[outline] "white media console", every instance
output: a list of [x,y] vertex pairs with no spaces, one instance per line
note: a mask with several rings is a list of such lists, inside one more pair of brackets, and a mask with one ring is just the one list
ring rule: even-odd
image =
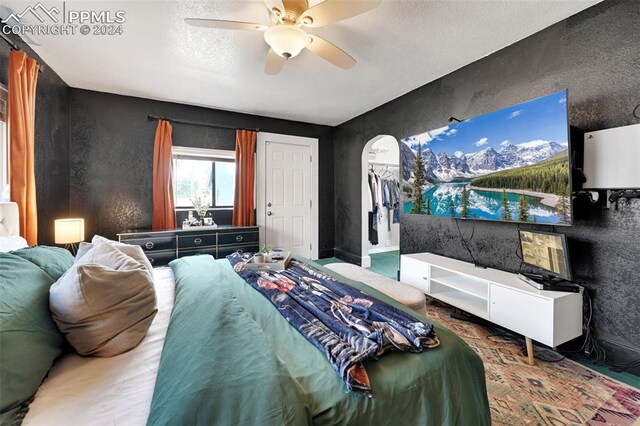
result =
[[500,270],[479,268],[470,263],[428,253],[401,255],[400,281],[416,288],[428,295],[460,309],[525,336],[530,366],[534,364],[532,339],[551,347],[564,343],[582,334],[582,312],[583,306],[582,293],[575,293],[538,290],[521,280],[517,275]]

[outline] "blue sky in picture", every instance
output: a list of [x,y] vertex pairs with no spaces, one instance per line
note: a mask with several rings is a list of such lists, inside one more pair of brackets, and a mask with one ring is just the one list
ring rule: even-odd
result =
[[475,117],[468,120],[403,139],[403,141],[415,151],[419,142],[423,145],[423,149],[430,148],[436,153],[444,151],[450,156],[459,151],[466,154],[480,151],[490,147],[498,152],[509,144],[516,145],[527,143],[535,144],[541,141],[555,142],[561,145],[568,145],[568,123],[566,97],[566,89],[552,94],[496,111]]

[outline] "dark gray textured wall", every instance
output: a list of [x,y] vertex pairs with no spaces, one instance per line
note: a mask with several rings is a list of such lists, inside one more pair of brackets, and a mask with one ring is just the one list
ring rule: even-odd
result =
[[[362,150],[367,141],[379,134],[392,135],[399,139],[446,125],[448,117],[468,118],[550,93],[565,88],[569,89],[570,124],[584,131],[594,130],[638,123],[631,112],[640,102],[640,23],[640,2],[632,0],[604,2],[343,124],[336,129],[335,142],[336,251],[361,256],[360,211],[360,161]],[[586,285],[594,295],[594,319],[598,337],[608,349],[611,358],[623,361],[640,358],[640,200],[621,202],[619,210],[604,211],[602,203],[594,205],[579,199],[574,205],[574,227],[558,229],[570,238],[572,263],[576,280]],[[401,220],[401,253],[430,252],[468,261],[470,257],[461,242],[452,219],[406,215]],[[468,238],[475,224],[475,235],[470,247],[480,263],[503,270],[518,271],[520,262],[515,253],[518,242],[517,225],[504,223],[464,222],[460,227]]]
[[[35,157],[36,191],[38,210],[38,242],[42,245],[54,245],[54,219],[67,216],[69,204],[69,122],[68,118],[69,88],[61,78],[50,68],[18,37],[9,36],[20,49],[43,65],[43,71],[39,74],[36,93],[35,134]],[[8,87],[8,60],[10,48],[6,42],[0,40],[0,82]]]
[[[320,206],[319,240],[321,256],[332,256],[334,244],[333,195],[333,131],[332,127],[269,118],[151,100],[76,89],[72,89],[70,107],[70,167],[70,211],[85,218],[87,235],[97,233],[111,237],[125,229],[150,228],[152,219],[152,165],[154,138],[157,123],[148,121],[147,114],[179,119],[223,125],[235,128],[259,128],[261,131],[319,138],[320,174],[319,198]],[[235,150],[235,130],[173,124],[173,145]]]

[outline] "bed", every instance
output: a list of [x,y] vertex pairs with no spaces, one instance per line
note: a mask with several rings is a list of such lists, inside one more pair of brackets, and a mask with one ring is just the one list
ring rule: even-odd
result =
[[[385,424],[391,421],[400,424],[490,424],[490,417],[482,362],[475,352],[451,331],[435,324],[441,345],[437,348],[420,353],[390,353],[366,365],[374,392],[371,398],[353,392],[346,393],[342,382],[322,354],[293,329],[269,302],[235,274],[226,259],[215,260],[208,255],[182,259],[176,275],[170,268],[154,268],[158,312],[144,340],[133,350],[112,358],[83,357],[68,352],[58,358],[37,391],[22,423],[28,425],[74,424],[109,425],[240,424]],[[343,282],[420,318],[417,314],[364,284],[338,276]],[[309,262],[322,272],[335,276],[331,271]]]

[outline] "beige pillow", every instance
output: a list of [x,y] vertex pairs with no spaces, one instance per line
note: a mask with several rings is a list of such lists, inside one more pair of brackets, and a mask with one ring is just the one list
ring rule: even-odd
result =
[[98,243],[83,254],[74,264],[50,289],[50,307],[54,321],[70,343],[80,355],[107,357],[118,355],[137,346],[146,334],[157,312],[155,291],[151,274],[144,265],[124,253],[109,243]]
[[114,241],[98,235],[94,235],[91,243],[81,243],[76,255],[76,259],[80,258],[96,244],[101,242],[108,243],[112,245],[125,254],[140,262],[148,269],[153,277],[153,267],[140,246],[136,245],[131,245]]

